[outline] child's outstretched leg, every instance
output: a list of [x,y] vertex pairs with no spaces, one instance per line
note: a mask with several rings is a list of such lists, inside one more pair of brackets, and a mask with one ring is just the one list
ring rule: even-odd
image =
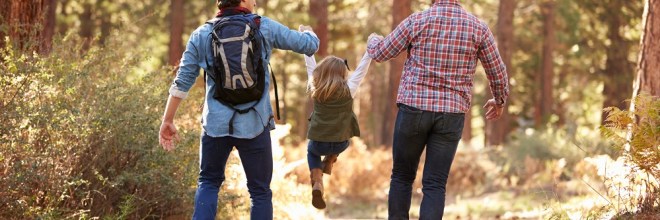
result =
[[322,148],[320,145],[324,144],[323,143],[312,141],[310,141],[308,145],[308,152],[307,157],[310,170],[310,176],[312,188],[312,205],[319,209],[323,209],[327,206],[323,198],[323,175],[322,168],[321,155],[318,150],[318,148]]
[[322,167],[323,173],[329,174],[330,175],[332,171],[333,164],[337,161],[338,154],[332,154],[325,156],[322,162],[323,163]]
[[318,168],[315,168],[311,170],[312,194],[312,203],[315,208],[319,209],[323,209],[326,207],[326,203],[323,199],[323,178],[322,180],[323,175],[322,170]]

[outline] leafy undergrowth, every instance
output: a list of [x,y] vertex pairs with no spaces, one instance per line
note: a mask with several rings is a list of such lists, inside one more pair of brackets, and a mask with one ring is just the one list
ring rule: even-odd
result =
[[[595,219],[626,218],[626,213],[637,218],[645,214],[639,214],[634,202],[644,196],[638,193],[648,186],[640,183],[658,183],[642,171],[629,164],[621,157],[615,160],[609,155],[590,156],[570,163],[563,158],[542,160],[528,157],[521,162],[524,167],[518,170],[533,169],[520,174],[529,176],[518,176],[509,174],[499,165],[490,159],[497,149],[486,149],[476,150],[461,145],[452,167],[446,202],[445,219]],[[275,167],[272,185],[275,219],[387,219],[387,196],[391,171],[391,149],[366,147],[358,138],[351,139],[351,146],[340,155],[331,175],[324,178],[328,207],[324,210],[318,210],[311,206],[311,191],[308,167],[306,161],[306,145],[294,146],[280,146],[278,139],[287,135],[289,126],[284,125],[273,131]],[[219,219],[247,219],[249,215],[249,199],[242,170],[237,155],[233,155],[227,170],[228,176],[222,191],[221,204]],[[410,218],[418,218],[420,204],[422,196],[420,178],[422,174],[423,158],[413,188],[413,198]]]

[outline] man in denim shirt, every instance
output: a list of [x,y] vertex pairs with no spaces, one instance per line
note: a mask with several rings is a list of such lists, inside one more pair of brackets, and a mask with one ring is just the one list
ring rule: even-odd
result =
[[[222,104],[212,96],[215,86],[213,80],[206,80],[206,96],[202,116],[203,133],[201,138],[200,161],[200,170],[194,208],[193,219],[215,219],[219,188],[225,178],[224,173],[227,160],[233,147],[237,147],[247,178],[247,184],[251,199],[251,219],[273,219],[272,196],[270,186],[273,164],[270,131],[275,128],[269,94],[267,89],[252,111],[242,114],[236,114],[233,122],[234,130],[230,135],[228,123],[234,113],[233,109]],[[177,131],[172,120],[181,100],[185,98],[200,73],[200,67],[207,71],[213,70],[207,64],[207,60],[212,61],[211,42],[212,25],[204,24],[192,33],[182,57],[177,75],[169,91],[169,96],[159,135],[159,141],[165,150],[170,151],[174,149],[173,140],[177,135]],[[318,50],[319,40],[311,31],[300,32],[292,30],[273,20],[262,16],[260,28],[265,40],[263,56],[268,62],[273,48],[289,50],[310,56]],[[219,16],[240,13],[251,13],[256,8],[256,0],[218,0]],[[254,101],[235,106],[241,108],[252,106]],[[270,72],[265,77],[265,87],[268,88],[270,81]]]

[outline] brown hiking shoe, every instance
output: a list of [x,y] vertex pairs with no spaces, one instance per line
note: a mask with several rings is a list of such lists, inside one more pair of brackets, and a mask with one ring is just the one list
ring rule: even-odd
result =
[[312,204],[315,208],[319,209],[323,209],[326,207],[326,203],[323,199],[323,181],[322,177],[323,175],[322,170],[318,168],[315,168],[311,170],[312,194]]
[[338,155],[336,154],[332,154],[324,157],[322,167],[323,173],[330,175],[332,171],[333,165],[337,160]]

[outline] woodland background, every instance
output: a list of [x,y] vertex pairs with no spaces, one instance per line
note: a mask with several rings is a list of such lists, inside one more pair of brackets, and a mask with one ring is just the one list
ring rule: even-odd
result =
[[[168,89],[189,34],[218,11],[213,1],[153,0],[143,1],[114,0],[0,0],[0,218],[12,219],[137,219],[150,218],[184,219],[190,217],[196,182],[203,82],[200,78],[174,119],[182,138],[175,153],[166,153],[158,146],[157,135]],[[446,215],[450,219],[607,219],[611,218],[660,219],[660,112],[660,0],[461,0],[463,7],[490,25],[508,69],[511,93],[504,116],[496,122],[485,122],[481,106],[491,97],[482,67],[477,70],[473,102],[449,180]],[[386,63],[373,63],[362,86],[355,107],[363,136],[352,139],[350,149],[342,155],[331,178],[326,177],[328,208],[322,211],[312,208],[306,161],[306,126],[311,104],[305,90],[306,74],[302,55],[275,50],[270,62],[278,79],[282,117],[273,133],[275,166],[273,183],[275,218],[283,219],[386,218],[396,91],[405,55]],[[321,41],[317,59],[330,54],[348,59],[352,70],[365,50],[367,36],[372,32],[387,34],[409,14],[429,8],[432,0],[305,0],[257,0],[257,13],[274,19],[295,30],[299,24],[311,25]],[[218,219],[249,219],[249,198],[238,156],[233,154],[227,167],[227,179],[222,188]],[[421,183],[416,180],[413,204],[418,205],[421,198]],[[417,216],[418,207],[412,206],[411,217]]]

